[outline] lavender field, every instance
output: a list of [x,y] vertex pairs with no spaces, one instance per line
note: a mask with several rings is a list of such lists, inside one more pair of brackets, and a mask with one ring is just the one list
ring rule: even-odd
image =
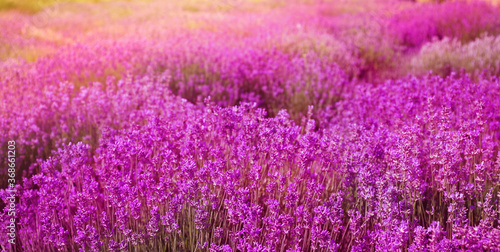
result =
[[173,251],[203,252],[414,251],[500,251],[500,1],[319,0],[0,0],[0,251]]

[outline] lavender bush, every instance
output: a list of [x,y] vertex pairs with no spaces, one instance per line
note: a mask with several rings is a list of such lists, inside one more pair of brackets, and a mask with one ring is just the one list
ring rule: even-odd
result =
[[[0,145],[16,140],[16,240],[11,245],[7,238],[9,192],[4,178],[0,182],[0,249],[10,251],[387,251],[500,251],[500,113],[500,82],[498,78],[497,37],[480,33],[497,34],[498,17],[496,8],[483,3],[408,4],[372,2],[364,9],[379,7],[376,11],[339,14],[321,9],[330,2],[298,1],[292,4],[273,1],[219,7],[209,4],[151,2],[151,6],[129,3],[138,10],[95,31],[75,20],[75,31],[56,26],[59,20],[73,20],[67,16],[48,22],[43,28],[57,33],[66,30],[70,43],[63,45],[26,37],[19,25],[12,25],[0,43],[22,50],[31,46],[55,49],[47,55],[28,59],[13,58],[9,48],[0,66]],[[0,23],[8,23],[19,14],[11,13],[4,19],[0,11]],[[165,16],[154,9],[177,11]],[[407,49],[417,49],[424,44],[418,55]],[[8,160],[2,157],[0,164],[5,168]],[[6,157],[6,148],[1,148],[0,155]],[[84,36],[81,27],[90,29]],[[429,26],[419,25],[425,19]],[[93,15],[88,20],[101,20]],[[432,41],[433,36],[444,39]]]
[[440,41],[436,41],[424,45],[417,56],[410,63],[415,74],[422,74],[431,71],[442,76],[448,76],[452,71],[459,72],[463,70],[475,77],[482,76],[498,76],[500,73],[500,61],[499,57],[500,53],[500,38],[492,36],[483,36],[467,44],[461,44],[458,40],[446,38]]
[[427,3],[415,8],[408,8],[392,17],[390,26],[396,36],[397,40],[405,46],[411,48],[420,46],[426,42],[431,41],[434,36],[441,39],[445,37],[455,38],[462,42],[467,42],[473,40],[486,32],[493,34],[499,33],[500,17],[498,9],[488,3],[480,1],[446,1],[442,3]]
[[104,127],[98,148],[92,153],[84,143],[65,145],[50,158],[38,163],[40,173],[26,180],[19,189],[20,245],[27,250],[74,250],[78,248],[89,250],[127,250],[128,246],[142,250],[272,250],[376,250],[409,248],[415,250],[495,249],[498,245],[498,179],[499,164],[497,156],[500,133],[498,115],[499,102],[490,98],[499,96],[500,84],[497,80],[475,83],[466,78],[448,78],[426,77],[422,79],[410,78],[371,88],[365,87],[340,105],[343,113],[327,128],[315,132],[311,106],[305,125],[296,125],[283,110],[274,118],[265,118],[266,112],[250,104],[226,109],[211,105],[201,110],[186,102],[167,95],[160,102],[165,113],[144,118],[147,122],[119,130]]

